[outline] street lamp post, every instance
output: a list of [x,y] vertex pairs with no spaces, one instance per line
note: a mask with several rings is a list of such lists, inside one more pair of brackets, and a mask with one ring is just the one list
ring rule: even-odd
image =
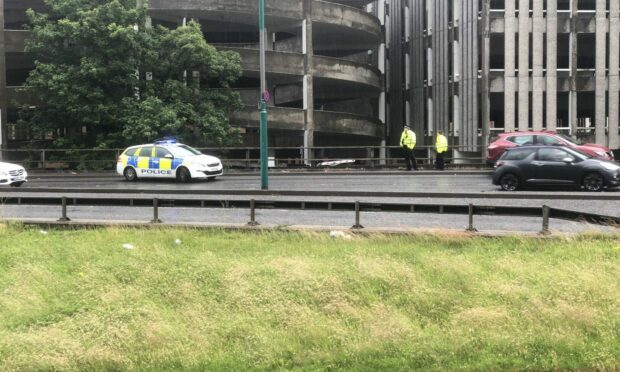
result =
[[262,190],[268,190],[268,141],[267,124],[268,120],[266,99],[268,99],[268,95],[266,83],[266,69],[265,50],[266,44],[265,15],[265,0],[259,0],[259,11],[260,65],[260,100],[259,104],[260,110],[260,153],[261,187]]

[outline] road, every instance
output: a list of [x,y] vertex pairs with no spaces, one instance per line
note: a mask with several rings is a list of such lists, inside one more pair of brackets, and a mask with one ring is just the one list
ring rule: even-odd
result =
[[[581,200],[594,194],[582,192],[535,191],[535,192],[504,193],[491,184],[490,174],[481,172],[447,173],[393,173],[352,174],[281,174],[270,177],[270,191],[355,191],[371,193],[382,192],[389,195],[364,197],[362,201],[419,204],[465,205],[471,203],[477,205],[488,205],[540,207],[544,204],[557,208],[620,217],[620,192],[614,190],[593,196],[618,197],[614,200]],[[260,190],[260,178],[257,174],[225,176],[213,182],[197,182],[189,184],[179,184],[168,181],[146,181],[134,183],[125,182],[122,178],[109,175],[69,176],[34,176],[24,189],[0,189],[0,194],[16,196],[33,195],[28,190],[35,191],[40,196],[60,196],[57,192],[45,192],[50,188],[63,189],[62,196],[72,197],[83,196],[83,192],[89,190],[99,190],[98,196],[120,197],[113,192],[132,190],[141,197],[165,199],[171,195],[157,192],[181,191],[185,194],[174,197],[192,200],[222,200],[249,199],[243,195],[200,195],[199,191],[220,191],[224,190],[253,191]],[[411,228],[435,228],[464,229],[467,225],[467,216],[441,214],[363,212],[362,224],[368,227]],[[275,226],[302,225],[330,227],[351,227],[354,217],[353,212],[333,211],[296,211],[272,209],[258,211],[258,219],[264,224]],[[166,223],[243,224],[249,220],[248,209],[162,207],[160,214]],[[70,206],[69,213],[73,220],[148,221],[152,216],[151,208],[110,206],[106,207]],[[476,216],[476,227],[482,230],[540,231],[542,219],[521,217]],[[0,209],[0,217],[9,218],[55,220],[59,217],[59,206],[2,205]],[[305,199],[299,196],[266,195],[252,196],[258,200],[333,201],[356,201],[360,196],[315,196]],[[552,228],[557,231],[574,232],[610,230],[591,225],[553,220]],[[394,192],[422,193],[427,192],[442,192],[451,197],[440,198],[416,197],[389,197]],[[453,197],[463,193],[481,193],[475,197],[465,198]],[[569,198],[558,200],[553,197],[559,193]],[[516,195],[523,195],[522,199],[509,199]]]
[[[323,173],[279,174],[269,178],[269,188],[273,190],[288,190],[321,191],[325,190],[338,191],[383,191],[422,192],[432,190],[436,192],[480,192],[499,191],[498,187],[492,185],[490,175],[483,172],[478,172],[462,174],[453,173],[437,174],[433,172],[426,174],[422,172],[418,173],[395,172],[396,173],[338,174]],[[260,176],[255,174],[245,175],[224,176],[212,182],[198,181],[188,184],[181,184],[168,180],[143,180],[133,183],[125,182],[123,178],[109,175],[99,175],[91,177],[61,176],[32,176],[26,188],[98,188],[116,190],[150,190],[154,189],[167,190],[260,190]]]

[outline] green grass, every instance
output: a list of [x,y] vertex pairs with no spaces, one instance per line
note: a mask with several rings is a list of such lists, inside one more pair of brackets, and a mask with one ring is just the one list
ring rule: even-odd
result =
[[[256,233],[163,229],[99,229],[75,231],[52,230],[46,235],[34,228],[0,225],[0,370],[204,370],[290,369],[409,370],[597,369],[616,370],[620,368],[620,239],[616,236],[586,236],[548,239],[504,238],[469,238],[465,236],[374,236],[335,241],[326,234],[272,232]],[[125,242],[135,244],[134,250],[122,249]]]

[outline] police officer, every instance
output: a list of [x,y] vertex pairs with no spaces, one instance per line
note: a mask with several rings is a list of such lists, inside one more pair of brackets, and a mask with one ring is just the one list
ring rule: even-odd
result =
[[448,141],[441,130],[437,131],[435,150],[437,154],[436,161],[436,169],[441,170],[445,170],[445,162],[444,155],[448,150]]
[[400,144],[403,150],[404,154],[405,162],[408,170],[418,170],[414,152],[414,150],[416,143],[416,134],[411,130],[409,126],[404,126],[400,141]]

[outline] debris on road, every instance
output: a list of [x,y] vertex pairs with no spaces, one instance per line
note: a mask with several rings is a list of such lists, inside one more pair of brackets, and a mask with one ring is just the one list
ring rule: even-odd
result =
[[344,164],[354,164],[355,162],[355,160],[351,159],[347,159],[345,160],[331,161],[327,161],[319,163],[318,165],[319,167],[330,166],[336,166]]

